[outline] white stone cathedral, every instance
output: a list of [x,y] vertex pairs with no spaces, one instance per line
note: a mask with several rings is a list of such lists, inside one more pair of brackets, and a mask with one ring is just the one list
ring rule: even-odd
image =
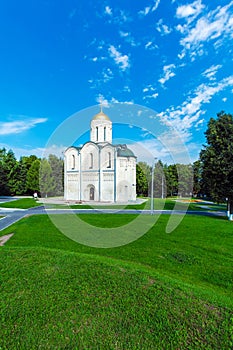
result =
[[102,110],[91,119],[90,140],[81,147],[70,146],[65,152],[65,157],[64,162],[65,166],[64,175],[64,196],[66,200],[78,201],[115,202],[130,202],[136,200],[136,158],[133,152],[124,144],[112,145],[112,123],[108,116]]

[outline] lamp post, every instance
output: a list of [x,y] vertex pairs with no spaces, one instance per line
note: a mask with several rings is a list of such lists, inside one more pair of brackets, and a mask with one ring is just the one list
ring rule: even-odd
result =
[[164,199],[164,176],[162,173],[162,178],[161,191],[161,198]]
[[154,197],[153,198],[154,186],[154,164],[157,158],[154,158],[153,162],[152,163],[152,173],[151,188],[151,215],[153,215],[154,205],[153,201]]

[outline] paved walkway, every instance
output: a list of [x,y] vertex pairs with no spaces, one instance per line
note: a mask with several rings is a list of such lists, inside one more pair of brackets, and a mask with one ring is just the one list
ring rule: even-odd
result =
[[[70,213],[79,214],[115,214],[113,213],[122,214],[141,214],[145,215],[156,214],[165,214],[172,215],[170,214],[180,215],[184,215],[184,211],[178,210],[153,210],[153,212],[150,210],[145,210],[123,209],[106,209],[100,207],[97,209],[46,209],[43,205],[38,207],[32,208],[25,210],[0,208],[0,215],[5,217],[0,220],[0,231],[10,226],[24,217],[32,215],[55,214],[66,214]],[[192,214],[206,216],[212,216],[224,217],[226,213],[217,211],[216,212],[204,211],[188,211],[185,213],[189,215]]]
[[[59,214],[66,214],[70,213],[79,214],[115,214],[113,213],[122,214],[141,214],[145,215],[156,214],[167,214],[184,215],[184,211],[180,210],[145,210],[123,209],[106,208],[106,204],[113,205],[112,203],[101,203],[105,208],[102,208],[100,204],[98,208],[88,209],[72,209],[68,207],[63,209],[45,208],[46,204],[67,204],[67,206],[76,203],[72,202],[67,203],[62,197],[55,197],[53,198],[43,199],[43,205],[41,199],[41,206],[36,207],[28,209],[4,208],[0,208],[0,216],[4,216],[0,220],[0,231],[10,226],[24,217],[32,215],[41,215],[46,214],[50,215]],[[225,212],[217,211],[208,211],[187,211],[185,214],[220,217],[226,216]],[[5,197],[1,197],[0,202],[11,201],[19,198]],[[146,200],[138,198],[136,204],[141,204]],[[121,205],[125,205],[130,203],[120,203]],[[87,204],[93,205],[93,202],[88,203]],[[96,201],[94,204],[97,205]]]
[[[38,202],[45,205],[50,204],[55,204],[72,205],[81,204],[76,200],[65,200],[64,197],[50,197],[46,198],[40,198],[39,197]],[[106,202],[88,201],[83,201],[82,204],[93,206],[93,205],[104,206],[111,206],[115,204],[111,202]],[[136,201],[128,202],[117,202],[117,205],[124,205],[137,204],[141,204],[147,201],[147,199],[141,198],[137,198]]]

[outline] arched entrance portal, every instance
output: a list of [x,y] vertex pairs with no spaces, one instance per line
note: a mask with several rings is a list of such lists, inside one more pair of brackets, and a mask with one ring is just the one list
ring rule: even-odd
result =
[[92,200],[96,199],[94,198],[95,196],[95,192],[94,187],[90,187],[89,199]]

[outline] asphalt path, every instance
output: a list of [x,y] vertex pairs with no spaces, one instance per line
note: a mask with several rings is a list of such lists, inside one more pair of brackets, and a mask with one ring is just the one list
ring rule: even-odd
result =
[[[72,209],[47,209],[43,206],[38,206],[38,207],[27,209],[12,209],[0,208],[0,216],[5,216],[0,219],[0,231],[10,226],[24,217],[34,215],[43,215],[45,214],[50,215],[69,214],[67,213],[80,214],[135,214],[140,215],[138,214],[148,215],[165,214],[172,215],[170,214],[180,215],[184,215],[184,211],[178,210],[143,210],[123,209],[125,210],[119,209]],[[187,211],[186,214],[189,215],[196,215],[216,217],[223,217],[227,215],[223,212],[217,211]]]

